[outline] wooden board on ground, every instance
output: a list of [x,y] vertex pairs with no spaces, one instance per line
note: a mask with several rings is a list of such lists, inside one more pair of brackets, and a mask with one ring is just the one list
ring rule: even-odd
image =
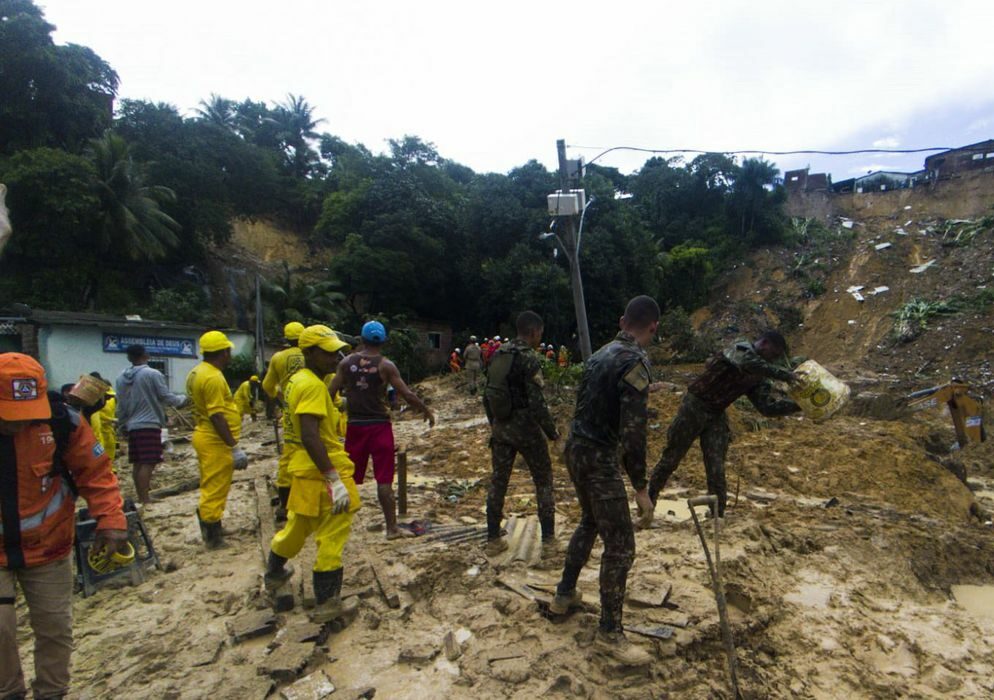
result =
[[[272,503],[272,496],[269,489],[268,480],[264,477],[256,477],[254,483],[259,523],[260,548],[263,567],[267,565],[271,542],[275,533],[274,514]],[[272,602],[274,610],[278,612],[284,612],[290,610],[294,607],[294,592],[300,590],[300,572],[295,570],[291,579],[273,598]]]
[[151,491],[150,495],[154,498],[160,499],[177,495],[198,489],[199,487],[199,479],[189,479],[181,482],[172,486],[162,488]]

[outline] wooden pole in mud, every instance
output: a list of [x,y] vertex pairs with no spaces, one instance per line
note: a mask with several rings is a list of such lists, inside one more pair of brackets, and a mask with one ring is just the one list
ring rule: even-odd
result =
[[398,490],[397,505],[399,515],[407,515],[407,456],[405,450],[399,450],[397,457]]

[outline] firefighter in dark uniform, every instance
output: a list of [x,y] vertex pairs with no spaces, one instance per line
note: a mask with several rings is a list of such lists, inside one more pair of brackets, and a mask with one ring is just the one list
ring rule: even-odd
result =
[[484,404],[491,427],[492,476],[487,499],[488,540],[486,546],[487,556],[495,556],[509,547],[501,527],[504,501],[515,457],[520,453],[526,462],[535,485],[542,539],[542,557],[547,561],[555,555],[554,503],[552,468],[547,441],[559,439],[558,431],[544,399],[542,371],[539,357],[534,351],[541,341],[544,325],[542,318],[532,311],[524,311],[516,319],[517,339],[502,344],[492,357],[488,367]]
[[745,395],[761,414],[771,417],[788,415],[802,410],[794,401],[774,398],[771,379],[792,383],[798,380],[792,372],[776,364],[786,358],[787,344],[781,333],[772,330],[764,333],[753,344],[746,340],[739,341],[709,360],[703,373],[690,385],[681,405],[667,432],[667,444],[651,475],[648,493],[654,503],[696,438],[700,440],[709,494],[717,495],[719,515],[724,515],[727,499],[727,492],[724,463],[731,436],[724,410],[741,396]]
[[555,614],[563,614],[582,600],[576,584],[581,570],[588,560],[596,538],[600,536],[604,544],[600,574],[601,618],[594,644],[597,650],[626,665],[636,666],[649,663],[649,654],[626,639],[622,626],[622,612],[628,573],[634,560],[635,538],[626,489],[618,464],[619,444],[622,464],[636,494],[640,526],[649,526],[654,515],[647,491],[646,453],[647,399],[651,380],[648,359],[643,349],[650,344],[658,329],[659,307],[651,297],[641,296],[630,301],[620,322],[621,331],[614,340],[600,349],[587,360],[578,394],[576,409],[565,451],[567,465],[582,511],[581,520],[570,541],[561,580],[550,609]]

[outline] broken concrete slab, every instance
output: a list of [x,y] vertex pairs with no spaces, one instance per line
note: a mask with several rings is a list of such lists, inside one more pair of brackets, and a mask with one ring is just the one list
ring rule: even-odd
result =
[[410,664],[416,666],[421,666],[430,664],[435,657],[439,654],[439,649],[432,647],[424,648],[408,647],[401,650],[398,656],[398,662]]
[[258,667],[257,672],[261,675],[266,675],[280,682],[288,682],[297,678],[318,650],[314,644],[304,643],[286,643],[279,647],[266,657]]
[[238,616],[226,624],[235,644],[251,639],[269,634],[275,631],[277,620],[273,612],[268,610],[251,611]]
[[400,609],[400,600],[399,593],[386,576],[384,564],[378,560],[369,564],[381,593],[389,607],[393,609]]
[[673,627],[662,625],[651,626],[643,625],[631,625],[625,624],[626,631],[648,637],[659,639],[668,639],[672,637],[674,632]]
[[323,700],[335,692],[336,688],[331,680],[323,670],[319,670],[295,682],[291,685],[281,690],[281,697],[285,700]]
[[668,599],[672,590],[672,584],[668,583],[656,587],[650,588],[643,586],[633,587],[626,597],[628,602],[641,607],[662,607]]

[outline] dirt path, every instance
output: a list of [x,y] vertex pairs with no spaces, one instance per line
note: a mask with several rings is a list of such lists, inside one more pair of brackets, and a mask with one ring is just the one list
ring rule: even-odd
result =
[[[386,543],[373,487],[366,485],[346,554],[346,589],[361,594],[361,614],[350,627],[304,649],[290,638],[307,626],[304,609],[280,614],[270,632],[237,644],[230,628],[267,607],[259,592],[261,568],[255,479],[276,469],[269,427],[258,423],[245,431],[253,466],[236,477],[225,520],[233,547],[219,552],[203,551],[195,518],[196,490],[176,495],[148,509],[145,517],[166,567],[140,586],[107,588],[75,604],[74,698],[275,698],[291,679],[322,670],[338,688],[332,699],[372,686],[379,698],[582,698],[727,697],[717,616],[699,543],[680,501],[704,487],[700,456],[692,453],[677,473],[654,529],[637,534],[638,549],[629,594],[645,600],[670,587],[669,606],[629,604],[625,624],[675,628],[669,641],[632,636],[657,658],[651,667],[632,672],[612,667],[588,652],[596,621],[598,548],[579,582],[589,606],[564,620],[549,621],[534,603],[496,583],[499,577],[543,587],[556,582],[558,571],[487,560],[480,548],[486,480],[489,473],[488,431],[478,405],[446,379],[423,387],[441,416],[433,430],[405,412],[396,425],[398,442],[408,449],[412,481],[407,520],[427,518],[439,534],[461,528],[471,538],[448,545],[426,537]],[[941,420],[889,422],[846,416],[820,426],[797,420],[764,421],[752,413],[733,411],[734,442],[728,472],[739,493],[722,538],[722,558],[743,688],[749,698],[987,697],[994,693],[994,618],[965,610],[950,595],[953,584],[994,585],[994,538],[989,527],[970,515],[971,492],[926,453],[920,442],[943,426]],[[155,487],[181,483],[197,476],[189,443],[180,445],[156,479]],[[555,457],[558,529],[565,540],[578,514],[563,466]],[[534,495],[526,471],[515,470],[508,496],[508,516],[535,515]],[[656,395],[650,455],[657,456],[678,395]],[[372,568],[399,597],[397,608],[388,607]],[[306,652],[292,673],[279,671],[288,652]],[[30,664],[30,637],[22,624],[22,657]],[[571,409],[565,402],[557,408],[563,427]],[[455,641],[446,655],[444,639],[449,632]]]

